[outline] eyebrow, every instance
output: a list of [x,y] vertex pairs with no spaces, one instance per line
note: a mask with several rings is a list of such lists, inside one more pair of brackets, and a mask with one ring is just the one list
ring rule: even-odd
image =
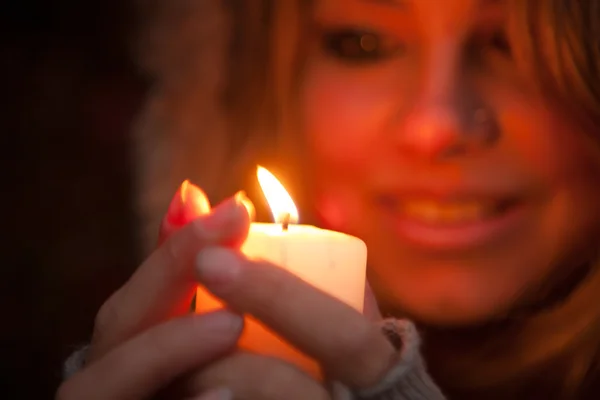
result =
[[402,5],[400,6],[406,5],[406,1],[402,0],[362,0],[368,3],[376,3],[394,5]]
[[[371,3],[401,7],[406,7],[410,1],[411,0],[361,0],[366,3]],[[483,5],[487,4],[491,4],[498,3],[502,0],[479,0],[479,3]]]
[[368,3],[372,3],[391,6],[398,7],[405,7],[408,5],[406,0],[362,0],[363,2]]

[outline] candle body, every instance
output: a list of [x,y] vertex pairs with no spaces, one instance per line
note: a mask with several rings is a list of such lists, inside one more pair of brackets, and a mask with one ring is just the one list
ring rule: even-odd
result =
[[[248,237],[242,248],[242,252],[250,258],[269,261],[289,271],[319,289],[335,297],[361,312],[363,310],[367,252],[366,245],[360,239],[340,233],[303,225],[290,225],[288,231],[283,231],[281,225],[252,223]],[[253,318],[247,316],[245,329],[239,344],[241,348],[265,355],[278,357],[295,364],[314,376],[319,376],[318,367],[313,361],[285,342]],[[204,289],[199,287],[196,300],[196,312],[206,312],[223,307],[221,303]],[[306,327],[309,332],[311,327]]]

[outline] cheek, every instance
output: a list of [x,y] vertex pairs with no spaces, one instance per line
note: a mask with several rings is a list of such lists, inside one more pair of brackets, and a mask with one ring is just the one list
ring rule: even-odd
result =
[[563,112],[560,107],[550,105],[548,108],[533,108],[525,101],[517,101],[513,99],[512,106],[507,108],[506,129],[507,133],[505,155],[513,158],[506,161],[518,167],[523,173],[531,176],[533,181],[538,183],[543,200],[544,218],[540,234],[545,240],[549,247],[566,252],[569,247],[576,247],[577,243],[586,242],[593,228],[598,222],[599,208],[596,203],[600,193],[600,174],[599,165],[594,149],[595,144],[585,139],[585,134],[575,121]]
[[388,95],[381,84],[358,79],[350,79],[343,74],[330,72],[322,70],[309,73],[304,85],[303,122],[316,173],[314,179],[317,193],[316,204],[322,220],[329,228],[351,232],[354,217],[361,214],[364,198],[363,193],[377,159],[382,156],[382,146],[385,140],[382,135],[385,119],[389,112]]
[[582,134],[568,127],[564,122],[552,116],[548,111],[530,110],[525,106],[518,111],[507,115],[505,123],[507,133],[505,138],[506,156],[514,156],[510,164],[515,164],[525,171],[529,171],[533,178],[539,178],[545,186],[551,187],[566,183],[574,177],[579,179],[579,175],[585,168],[584,163],[589,157],[584,156],[587,152],[582,143],[576,137]]
[[321,67],[321,70],[309,70],[308,76],[305,82],[303,96],[304,125],[311,150],[316,155],[318,163],[334,170],[349,169],[356,173],[363,169],[370,159],[376,155],[382,139],[380,133],[383,129],[383,123],[391,107],[388,91],[381,83],[368,79],[347,77],[344,73],[336,73]]
[[483,85],[486,95],[493,100],[491,105],[495,108],[502,131],[502,140],[496,152],[498,156],[497,162],[524,173],[532,183],[537,182],[547,189],[554,190],[557,185],[567,184],[574,179],[581,180],[582,171],[588,172],[593,160],[589,147],[583,138],[583,130],[576,126],[575,120],[564,113],[564,108],[536,95],[527,87],[519,89],[513,84],[507,84],[502,87]]

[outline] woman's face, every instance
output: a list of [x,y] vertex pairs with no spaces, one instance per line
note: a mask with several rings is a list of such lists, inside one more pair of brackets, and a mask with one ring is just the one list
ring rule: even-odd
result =
[[362,237],[369,247],[370,281],[385,306],[432,323],[455,324],[481,321],[507,311],[519,300],[526,301],[551,276],[562,277],[580,263],[586,243],[600,220],[596,202],[600,176],[580,128],[557,104],[536,94],[530,81],[520,73],[511,58],[511,46],[505,34],[508,22],[503,0],[318,0],[314,19],[319,33],[311,47],[301,94],[305,127],[316,168],[317,205],[327,225]]

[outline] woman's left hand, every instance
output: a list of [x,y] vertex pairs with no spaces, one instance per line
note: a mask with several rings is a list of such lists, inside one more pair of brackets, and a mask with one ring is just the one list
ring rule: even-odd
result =
[[[375,324],[356,310],[310,285],[283,269],[266,262],[250,260],[238,251],[217,247],[204,249],[198,256],[196,268],[198,281],[237,312],[251,314],[299,349],[319,362],[327,378],[357,389],[370,387],[378,383],[389,369],[396,356],[396,350]],[[221,360],[200,372],[185,386],[197,393],[206,388],[217,387],[227,387],[234,393],[234,398],[253,399],[323,399],[330,398],[327,390],[319,383],[295,367],[280,360],[242,352]]]

